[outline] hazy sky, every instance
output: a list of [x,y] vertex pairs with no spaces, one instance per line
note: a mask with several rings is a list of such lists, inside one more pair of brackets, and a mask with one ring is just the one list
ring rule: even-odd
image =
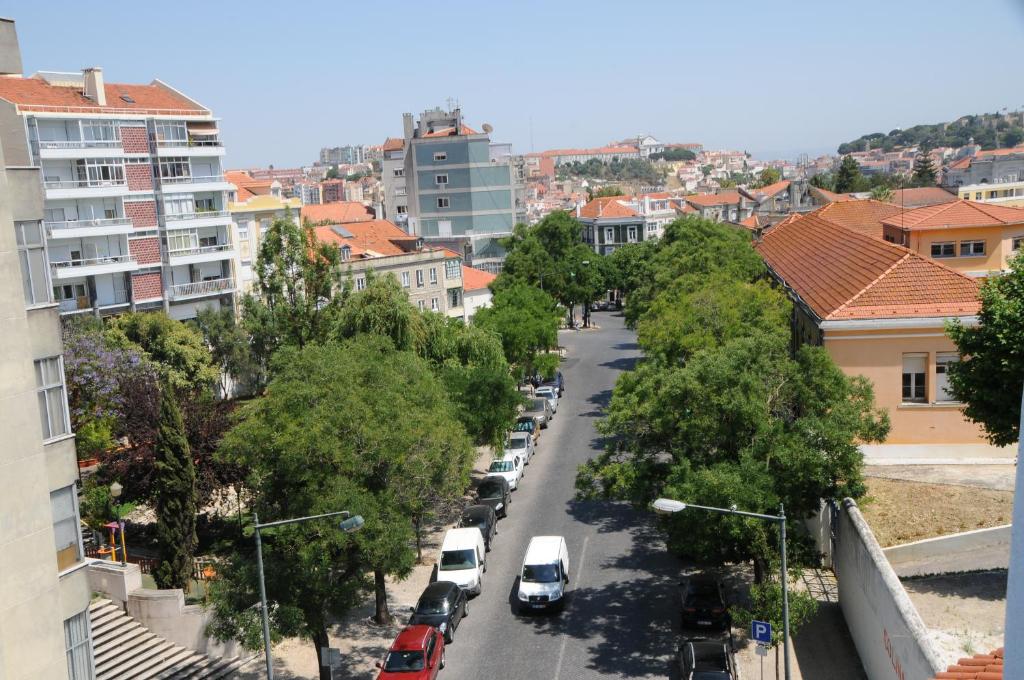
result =
[[321,146],[357,143],[376,144],[401,133],[401,116],[458,99],[468,124],[492,123],[494,140],[512,142],[519,152],[557,147],[594,146],[644,132],[666,141],[699,141],[709,147],[745,149],[763,158],[829,151],[860,134],[1024,105],[1024,80],[1019,67],[1024,41],[1024,0],[913,0],[799,1],[723,0],[647,2],[561,1],[472,2],[250,1],[100,2],[19,0],[0,4],[0,14],[16,19],[26,73],[101,65],[109,82],[166,81],[211,108],[220,119],[231,168],[273,163],[280,168],[314,161]]

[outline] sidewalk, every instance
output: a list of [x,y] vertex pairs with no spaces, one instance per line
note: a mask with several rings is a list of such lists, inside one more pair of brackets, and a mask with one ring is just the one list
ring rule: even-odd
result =
[[971,465],[1016,464],[1017,445],[1001,447],[980,443],[978,444],[863,444],[859,447],[864,456],[864,465],[875,466],[902,465]]

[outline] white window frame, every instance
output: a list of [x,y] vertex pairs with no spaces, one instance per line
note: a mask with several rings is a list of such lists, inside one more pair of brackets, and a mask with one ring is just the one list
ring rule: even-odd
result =
[[[931,257],[935,259],[956,257],[956,242],[952,241],[946,242],[932,242],[930,245],[930,249]],[[941,252],[946,249],[947,245],[951,251],[948,255]],[[940,252],[936,255],[936,247],[940,247]]]
[[[959,243],[960,248],[959,253],[960,257],[981,257],[986,255],[986,241],[982,240],[964,240]],[[975,252],[975,247],[979,245],[980,243],[980,252]],[[971,251],[965,253],[965,249]]]
[[450,208],[450,201],[449,197],[437,197],[437,208]]
[[433,158],[434,162],[442,162],[447,160],[447,152],[433,152]]
[[[84,550],[80,528],[80,514],[75,484],[53,490],[50,494],[52,523],[55,539],[55,555],[74,546],[76,551],[74,563],[62,569],[58,566],[61,572],[67,571],[79,565],[84,559]],[[62,546],[58,542],[58,534],[69,531],[73,540],[66,545]],[[57,513],[59,508],[56,502],[70,506],[70,514],[58,517]]]
[[449,182],[449,176],[446,172],[441,174],[435,174],[435,184],[438,186],[446,186]]
[[404,177],[404,168],[394,168],[393,171],[393,176],[396,178],[400,178]]
[[425,304],[423,300],[418,300],[417,302],[418,310],[422,312],[423,311],[425,311]]
[[456,259],[450,259],[445,262],[445,275],[447,279],[461,279],[461,261]]
[[[14,223],[24,297],[26,306],[31,307],[53,303],[53,294],[48,255],[46,245],[45,229],[41,221],[20,221]],[[31,235],[27,230],[27,226],[34,226],[35,234]]]
[[636,226],[627,226],[627,241],[630,243],[637,243],[637,230]]
[[410,273],[407,271],[401,271],[401,283],[404,288],[409,288],[411,285],[410,278]]
[[[36,374],[37,397],[39,402],[40,415],[44,442],[69,435],[71,431],[66,392],[63,359],[61,355],[39,359],[34,362]],[[44,371],[43,367],[46,362],[54,362],[58,378],[57,382],[43,383],[43,377]],[[56,432],[54,427],[57,423],[51,411],[52,394],[56,394],[62,412],[58,414],[62,431]]]
[[948,388],[949,384],[948,377],[948,365],[959,362],[960,358],[959,354],[955,352],[940,352],[936,354],[935,370],[936,402],[943,403],[960,403]]
[[[927,353],[903,353],[901,367],[901,403],[928,403],[928,389],[927,378],[929,357]],[[907,365],[908,359],[915,362],[924,361],[923,370],[919,371],[907,372]],[[924,395],[920,397],[915,396],[919,390]],[[910,387],[910,395],[908,398],[906,389]],[[909,385],[907,383],[907,376],[910,376]],[[924,382],[918,384],[919,379]]]
[[1024,249],[1024,235],[1017,236],[1011,237],[1011,252],[1018,252]]
[[438,275],[436,266],[429,269],[429,283],[433,285],[438,284]]
[[439,301],[437,297],[432,297],[431,300],[431,311],[439,311]]
[[65,647],[69,680],[94,680],[94,665],[93,648],[88,609],[64,620]]
[[356,288],[357,291],[363,291],[366,287],[366,279],[363,275],[355,278]]
[[416,287],[419,288],[424,287],[424,277],[422,268],[415,271]]
[[605,227],[605,234],[604,232],[605,240],[604,240],[605,244],[615,243],[615,231],[614,227]]

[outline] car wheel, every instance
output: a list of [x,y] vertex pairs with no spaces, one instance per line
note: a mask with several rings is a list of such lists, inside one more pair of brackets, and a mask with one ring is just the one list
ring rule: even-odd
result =
[[468,596],[464,603],[463,608],[462,618],[465,618],[469,613]]
[[454,637],[454,630],[449,626],[444,633],[444,639],[446,644],[452,644]]
[[442,650],[442,653],[441,658],[439,664],[439,668],[444,669],[446,664],[445,651],[446,650]]

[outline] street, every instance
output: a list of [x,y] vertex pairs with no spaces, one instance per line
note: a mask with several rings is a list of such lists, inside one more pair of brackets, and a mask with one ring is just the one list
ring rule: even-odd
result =
[[[680,563],[667,553],[651,523],[652,517],[621,503],[574,500],[574,482],[577,466],[599,452],[603,445],[595,429],[619,373],[630,368],[640,354],[634,333],[625,328],[621,315],[610,313],[597,313],[592,318],[602,329],[559,333],[559,342],[568,350],[561,367],[567,387],[552,424],[542,433],[537,452],[512,500],[508,517],[501,522],[488,563],[482,595],[470,601],[470,612],[447,653],[446,680],[475,680],[492,677],[538,680],[568,680],[605,677],[644,678],[675,677],[671,670],[676,635],[672,625]],[[566,610],[561,615],[521,617],[513,614],[512,601],[517,577],[529,539],[536,535],[564,535],[570,556],[570,594]]]

